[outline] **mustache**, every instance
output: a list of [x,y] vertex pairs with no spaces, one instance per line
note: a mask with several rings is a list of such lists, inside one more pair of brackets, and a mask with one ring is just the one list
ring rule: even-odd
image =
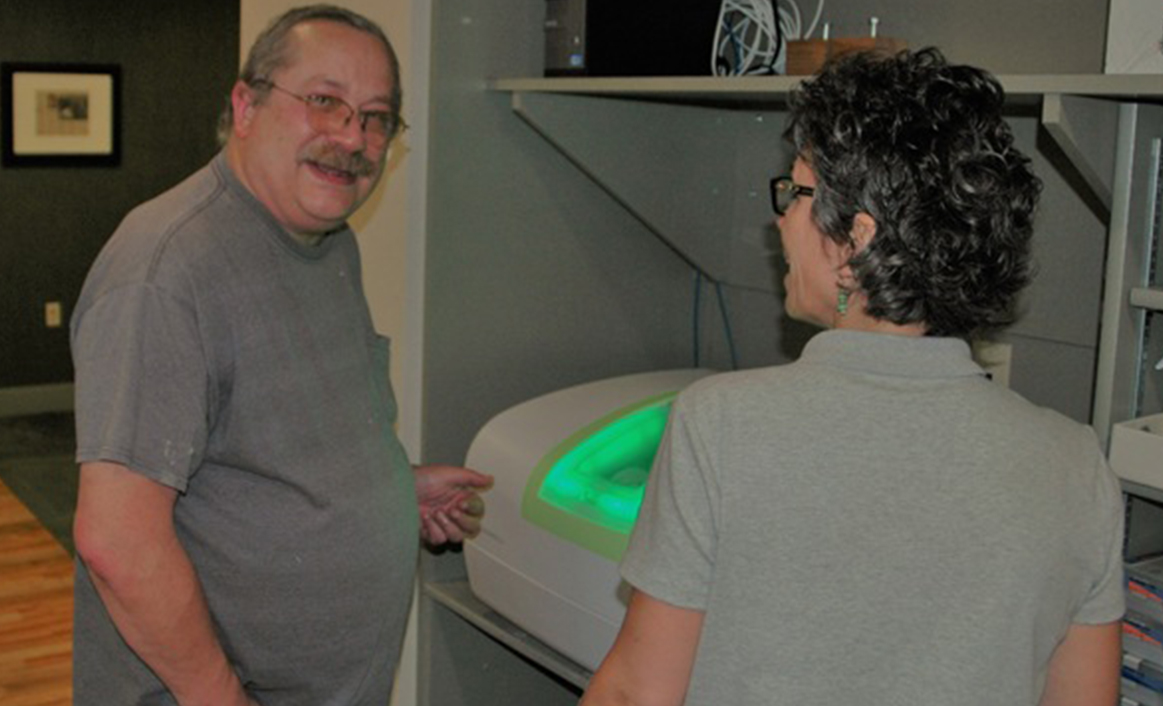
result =
[[378,173],[379,165],[366,157],[363,152],[348,152],[332,144],[325,143],[308,146],[301,155],[301,160],[314,162],[331,169],[349,172],[359,177],[369,177],[374,176]]

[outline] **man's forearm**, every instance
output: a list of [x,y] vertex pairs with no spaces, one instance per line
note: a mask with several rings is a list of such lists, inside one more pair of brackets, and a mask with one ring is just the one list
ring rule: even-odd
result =
[[77,551],[114,624],[132,650],[148,665],[183,706],[232,706],[249,702],[218,640],[196,572],[173,529],[172,512],[176,493],[115,464],[83,464],[75,529]]
[[188,561],[155,560],[148,575],[123,577],[120,581],[107,581],[94,571],[90,575],[114,623],[127,643],[170,690],[182,706],[246,704],[247,700],[241,686],[217,640],[203,595]]

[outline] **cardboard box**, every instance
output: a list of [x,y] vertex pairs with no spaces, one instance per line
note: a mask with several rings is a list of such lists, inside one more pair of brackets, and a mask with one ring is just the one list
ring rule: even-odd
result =
[[1112,430],[1109,458],[1111,467],[1120,478],[1155,488],[1163,489],[1163,413],[1114,424]]
[[786,59],[786,75],[809,75],[817,73],[829,59],[848,52],[873,50],[889,54],[894,54],[906,48],[906,44],[903,40],[877,37],[858,37],[852,38],[793,40],[788,41]]

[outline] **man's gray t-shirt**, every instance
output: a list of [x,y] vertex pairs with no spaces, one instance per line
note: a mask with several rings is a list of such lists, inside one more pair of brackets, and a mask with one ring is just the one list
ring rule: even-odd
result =
[[[358,249],[351,230],[338,231],[313,248],[291,238],[239,182],[221,156],[175,188],[130,213],[95,262],[79,300],[72,325],[77,401],[78,462],[113,461],[180,492],[174,511],[178,536],[195,566],[222,642],[242,680],[264,705],[313,706],[386,703],[407,617],[419,540],[413,475],[393,429],[396,410],[388,379],[388,342],[374,331],[362,289]],[[77,564],[74,699],[77,705],[170,704],[174,701],[118,636],[82,565]]]
[[628,582],[658,600],[706,613],[686,706],[853,703],[869,706],[1033,706],[1042,694],[1048,661],[1069,625],[1116,622],[1123,614],[1121,493],[1090,429],[1029,402],[985,377],[963,341],[832,331],[816,335],[793,365],[709,377],[685,390],[676,403],[621,571]]

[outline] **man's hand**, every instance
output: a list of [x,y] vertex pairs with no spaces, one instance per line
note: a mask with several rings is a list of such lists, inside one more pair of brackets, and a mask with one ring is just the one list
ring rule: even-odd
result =
[[415,480],[417,499],[419,505],[421,538],[430,545],[439,545],[449,542],[460,542],[479,533],[484,510],[484,502],[479,493],[492,486],[493,477],[465,468],[442,465],[430,465],[415,467]]

